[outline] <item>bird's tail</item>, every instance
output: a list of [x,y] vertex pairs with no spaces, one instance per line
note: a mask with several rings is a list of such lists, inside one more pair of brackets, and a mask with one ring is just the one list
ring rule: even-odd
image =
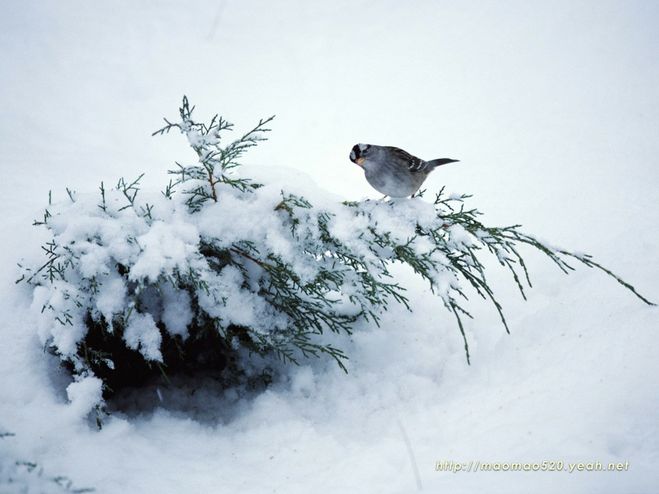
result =
[[432,160],[427,162],[427,166],[431,169],[433,169],[439,166],[440,166],[454,162],[458,162],[459,160],[450,159],[446,158],[440,158],[442,159],[438,159]]

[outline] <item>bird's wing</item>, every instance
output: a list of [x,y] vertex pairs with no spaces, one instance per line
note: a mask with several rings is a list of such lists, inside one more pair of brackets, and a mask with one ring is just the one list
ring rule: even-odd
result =
[[400,161],[405,163],[410,172],[416,173],[424,171],[427,167],[427,162],[410,154],[402,149],[394,147],[389,147],[389,149]]

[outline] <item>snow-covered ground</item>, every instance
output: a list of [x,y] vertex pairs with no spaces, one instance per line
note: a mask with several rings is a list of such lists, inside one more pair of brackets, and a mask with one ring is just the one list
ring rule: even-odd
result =
[[[400,273],[412,295],[414,312],[393,306],[378,329],[364,325],[353,336],[348,376],[327,361],[297,368],[266,392],[246,400],[205,392],[181,411],[175,390],[163,390],[164,407],[138,415],[111,417],[99,432],[66,399],[67,378],[38,343],[27,287],[15,284],[17,259],[37,254],[41,233],[29,225],[47,201],[48,189],[63,198],[64,187],[92,191],[101,182],[146,172],[145,185],[161,189],[171,162],[190,157],[180,136],[150,138],[163,115],[172,115],[185,92],[205,115],[220,111],[242,129],[261,116],[277,113],[270,141],[245,157],[252,166],[286,166],[305,173],[330,192],[349,198],[378,197],[346,157],[356,141],[397,145],[425,158],[450,157],[462,160],[433,174],[427,186],[476,194],[472,201],[492,224],[524,223],[525,229],[560,245],[589,252],[655,302],[659,299],[659,140],[659,66],[657,59],[659,8],[656,2],[413,2],[217,2],[5,2],[0,22],[0,142],[2,253],[1,274],[0,429],[17,435],[0,439],[1,457],[36,461],[48,476],[68,475],[78,487],[95,487],[98,492],[376,492],[554,492],[653,493],[659,484],[659,364],[657,359],[659,311],[645,305],[603,274],[584,268],[566,278],[544,259],[528,253],[534,288],[524,304],[503,271],[490,277],[507,312],[512,335],[505,335],[495,311],[473,298],[475,320],[468,323],[473,365],[466,366],[459,333],[438,300],[405,272]],[[437,461],[472,462],[629,462],[627,472],[445,472],[434,469]]]

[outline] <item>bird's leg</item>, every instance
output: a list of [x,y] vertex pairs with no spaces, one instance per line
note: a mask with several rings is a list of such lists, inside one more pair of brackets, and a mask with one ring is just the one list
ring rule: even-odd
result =
[[390,196],[387,195],[385,195],[379,200],[384,201]]

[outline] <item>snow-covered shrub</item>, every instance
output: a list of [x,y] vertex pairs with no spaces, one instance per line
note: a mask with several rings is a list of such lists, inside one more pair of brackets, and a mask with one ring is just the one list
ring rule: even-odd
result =
[[570,258],[605,271],[648,303],[630,286],[587,256],[556,249],[520,231],[518,226],[488,227],[480,223],[478,210],[465,208],[466,196],[446,196],[440,191],[429,203],[421,197],[392,201],[342,202],[317,189],[307,198],[303,188],[272,183],[257,183],[237,173],[238,160],[245,151],[264,139],[269,118],[235,141],[225,142],[224,135],[233,126],[217,115],[209,124],[195,123],[188,101],[184,98],[179,120],[155,132],[160,135],[176,129],[185,135],[198,160],[190,164],[178,164],[164,193],[150,195],[139,191],[139,180],[121,180],[112,188],[102,183],[97,194],[78,194],[69,190],[67,200],[49,204],[42,220],[35,223],[48,229],[53,238],[43,246],[46,258],[41,266],[23,266],[23,279],[34,287],[33,308],[39,315],[39,335],[78,377],[97,376],[104,382],[106,392],[127,385],[136,385],[161,373],[214,371],[228,381],[263,375],[273,358],[288,362],[325,354],[345,369],[346,354],[326,338],[327,333],[349,334],[358,320],[377,322],[390,303],[409,304],[404,288],[390,274],[392,263],[404,263],[428,283],[441,304],[454,314],[469,356],[462,320],[470,315],[465,306],[469,287],[495,305],[505,326],[502,308],[485,277],[481,256],[490,252],[509,270],[522,295],[529,278],[518,246],[527,245],[542,251],[565,273],[572,269],[565,260]]

